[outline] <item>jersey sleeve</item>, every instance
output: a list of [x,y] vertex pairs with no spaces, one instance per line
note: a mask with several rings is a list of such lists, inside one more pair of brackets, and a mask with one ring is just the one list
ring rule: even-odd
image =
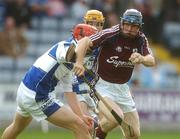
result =
[[61,42],[57,44],[58,46],[56,51],[56,55],[57,61],[59,64],[66,61],[65,60],[65,59],[68,47],[64,46],[63,42]]
[[107,29],[105,29],[93,35],[92,35],[89,37],[93,44],[94,45],[90,47],[93,49],[94,49],[101,45],[107,38],[113,35],[118,33],[120,29],[119,24],[117,25]]
[[142,36],[142,41],[141,54],[145,56],[149,54],[152,55],[153,55],[152,51],[149,44],[148,40],[144,34]]

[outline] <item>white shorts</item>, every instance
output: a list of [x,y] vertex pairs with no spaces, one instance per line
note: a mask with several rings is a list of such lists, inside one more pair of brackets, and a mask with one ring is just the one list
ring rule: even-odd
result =
[[84,94],[77,94],[77,97],[78,101],[83,102],[85,102],[88,106],[90,108],[94,110],[96,106],[92,98],[91,98],[89,94],[90,92],[89,86],[85,83],[83,83],[79,85],[79,90],[85,90],[88,92]]
[[95,87],[98,92],[104,97],[108,97],[112,99],[112,100],[118,104],[124,113],[131,112],[136,110],[135,103],[130,92],[130,90],[127,84],[126,83],[124,84],[118,84],[112,83],[105,81],[104,80],[100,78]]
[[27,117],[31,116],[38,121],[44,120],[56,111],[61,107],[63,106],[63,103],[59,102],[56,98],[55,100],[55,95],[54,93],[50,93],[49,96],[49,98],[44,101],[39,102],[37,103],[35,99],[36,94],[37,93],[29,89],[22,83],[21,83],[18,89],[17,94],[17,105],[18,103],[17,111],[19,114],[25,117]]

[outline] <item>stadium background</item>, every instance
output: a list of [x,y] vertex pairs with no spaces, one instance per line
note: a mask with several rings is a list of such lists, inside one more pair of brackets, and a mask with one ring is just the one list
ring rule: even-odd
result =
[[[21,42],[16,40],[9,46],[7,44],[7,50],[12,51],[8,47],[13,47],[17,53],[17,55],[7,54],[0,51],[0,134],[1,136],[2,131],[11,121],[14,115],[16,105],[15,100],[17,87],[26,71],[38,56],[48,50],[51,46],[57,42],[65,39],[71,35],[71,30],[74,25],[83,21],[83,16],[88,9],[97,9],[103,11],[106,21],[105,28],[114,25],[120,21],[119,18],[127,8],[137,8],[142,12],[144,19],[143,31],[147,36],[158,64],[155,67],[148,69],[141,66],[136,67],[135,71],[131,80],[129,83],[131,87],[140,114],[142,134],[142,139],[146,139],[150,138],[157,139],[171,139],[169,138],[180,139],[180,38],[180,0],[97,0],[0,0],[0,41],[1,39],[0,50],[1,50],[2,45],[6,45],[7,42],[3,42],[2,36],[6,34],[7,24],[9,17],[13,18],[16,24],[10,27],[9,32],[12,32],[17,29],[27,41],[26,44],[21,46]],[[57,128],[45,122],[39,123],[34,121],[23,134],[18,138],[27,139],[42,138],[44,139],[49,138],[54,139],[59,138],[61,139],[66,138],[70,139],[73,136],[64,137],[62,136],[70,133],[68,132]],[[110,139],[120,138],[121,132],[117,129],[107,137]],[[45,132],[49,131],[46,135],[41,132]],[[18,50],[22,48],[22,52]],[[38,130],[36,133],[34,129]]]

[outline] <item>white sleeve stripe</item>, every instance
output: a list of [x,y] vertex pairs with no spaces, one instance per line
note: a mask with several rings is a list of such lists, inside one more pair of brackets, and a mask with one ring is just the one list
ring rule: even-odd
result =
[[[47,72],[49,72],[57,63],[57,61],[53,58],[50,56],[46,54],[42,56],[38,59],[37,60],[34,64],[35,67],[40,68],[44,71]],[[46,64],[47,63],[49,64]]]
[[97,33],[96,34],[91,36],[90,39],[93,41],[97,39],[98,39],[105,34],[111,33],[115,32],[119,30],[119,25],[117,25],[111,28],[107,29],[106,29],[101,32]]

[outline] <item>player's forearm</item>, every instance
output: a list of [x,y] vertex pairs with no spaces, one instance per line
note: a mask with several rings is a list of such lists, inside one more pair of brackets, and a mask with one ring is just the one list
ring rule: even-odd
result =
[[150,67],[155,65],[155,60],[153,56],[149,55],[145,56],[143,56],[143,59],[142,64],[145,66]]
[[129,59],[133,64],[143,64],[145,66],[149,66],[150,67],[155,65],[155,60],[153,56],[149,54],[145,56],[144,56],[139,53],[135,52],[136,53],[132,53]]
[[82,64],[83,64],[83,60],[90,45],[90,43],[91,43],[89,38],[87,37],[85,37],[78,42],[78,47],[76,49],[76,62]]
[[66,91],[65,96],[69,105],[75,114],[79,116],[79,117],[83,117],[83,114],[80,107],[75,93],[73,92],[67,92]]

